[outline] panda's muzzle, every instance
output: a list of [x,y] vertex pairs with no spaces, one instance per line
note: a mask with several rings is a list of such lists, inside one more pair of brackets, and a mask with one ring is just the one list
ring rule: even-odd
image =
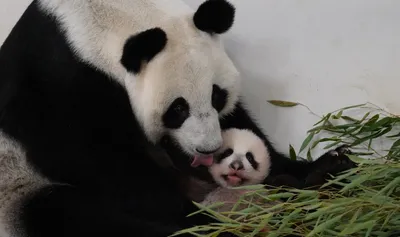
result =
[[218,148],[213,150],[205,151],[207,150],[196,149],[196,153],[197,152],[203,155],[208,155],[213,154],[219,150],[220,148],[220,147]]

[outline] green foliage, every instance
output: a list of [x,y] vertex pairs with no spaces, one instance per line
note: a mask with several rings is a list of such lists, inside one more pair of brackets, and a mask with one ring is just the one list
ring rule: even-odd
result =
[[[386,112],[378,108],[372,109],[379,112],[369,111],[360,118],[355,118],[347,114],[348,110],[362,109],[365,104],[346,107],[323,116],[308,133],[299,150],[298,154],[307,151],[307,159],[312,159],[311,152],[318,144],[327,143],[325,149],[345,144],[361,151],[348,157],[360,165],[355,168],[344,172],[330,179],[320,191],[290,189],[255,186],[249,189],[230,212],[217,213],[212,209],[217,205],[224,205],[219,203],[206,207],[198,205],[201,209],[200,213],[209,215],[222,222],[204,226],[199,226],[182,231],[175,234],[191,233],[195,236],[215,236],[219,233],[227,231],[240,236],[281,236],[285,234],[295,234],[308,237],[315,236],[387,236],[392,231],[398,231],[400,226],[400,133],[398,127],[400,117]],[[383,155],[372,149],[372,144],[377,139],[384,139],[385,144],[389,144],[389,148]],[[292,107],[301,103],[273,101],[276,106]],[[288,150],[292,159],[296,159],[296,153],[292,145]],[[363,155],[371,155],[374,159],[364,159]],[[283,197],[288,198],[285,203],[278,201]],[[211,234],[202,234],[202,231],[211,231]],[[333,184],[341,188],[333,189]],[[317,135],[322,135],[322,138],[316,139]],[[338,121],[345,121],[337,125]]]

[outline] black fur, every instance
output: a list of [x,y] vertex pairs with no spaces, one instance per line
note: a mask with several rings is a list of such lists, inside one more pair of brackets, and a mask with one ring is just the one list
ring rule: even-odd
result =
[[[268,176],[264,182],[265,184],[277,187],[282,186],[301,189],[307,188],[308,189],[320,189],[321,186],[326,183],[326,180],[330,178],[330,175],[334,175],[346,170],[356,167],[356,164],[350,160],[347,156],[347,154],[351,154],[351,152],[346,145],[344,145],[339,147],[334,150],[329,151],[322,155],[319,159],[312,163],[313,169],[306,175],[304,179],[300,179],[294,176],[289,173],[276,175],[272,175]],[[336,186],[331,185],[330,188],[335,188]]]
[[224,0],[208,0],[201,4],[198,9],[194,15],[193,20],[195,25],[199,30],[213,34],[221,34],[227,32],[232,26],[234,21],[235,15],[235,9],[233,5],[228,2]]
[[223,152],[220,154],[215,158],[217,163],[219,164],[220,163],[226,158],[233,154],[233,149],[229,148],[227,149]]
[[[31,237],[38,237],[129,236],[167,236],[180,229],[215,221],[205,215],[198,215],[188,218],[187,215],[197,210],[196,206],[186,197],[180,186],[181,177],[185,175],[194,175],[205,180],[211,180],[205,167],[195,169],[189,166],[189,158],[166,136],[160,144],[168,153],[178,169],[168,169],[156,162],[159,150],[153,152],[154,145],[148,142],[132,111],[127,93],[121,86],[99,70],[79,60],[68,45],[54,18],[41,12],[36,0],[27,9],[3,44],[0,51],[0,85],[9,88],[6,92],[1,88],[1,97],[2,101],[0,129],[21,143],[25,149],[29,163],[40,173],[54,182],[69,184],[64,186],[54,185],[39,190],[34,196],[25,200],[19,213],[21,230]],[[250,129],[264,140],[272,157],[272,175],[278,175],[288,173],[299,179],[304,179],[310,171],[320,168],[325,162],[315,163],[295,162],[288,159],[276,151],[239,102],[234,112],[220,121],[222,129],[235,127]],[[139,58],[130,57],[131,51],[140,45],[146,49],[140,55],[140,60],[149,60],[159,51],[137,42],[145,41],[134,37],[125,50],[124,62],[128,69],[134,72],[140,71]],[[152,40],[151,34],[162,35],[161,31],[152,29],[145,38]],[[158,45],[159,50],[165,42],[161,40]]]
[[164,126],[171,129],[176,129],[180,128],[187,118],[189,117],[190,113],[190,107],[188,103],[183,97],[179,97],[173,101],[165,113],[163,114],[162,119]]
[[160,28],[154,28],[142,32],[130,37],[125,43],[123,50],[123,54],[120,61],[123,66],[130,72],[135,73],[139,73],[141,69],[143,63],[147,63],[150,61],[159,53],[164,49],[167,43],[167,36],[165,32]]
[[213,85],[212,98],[212,105],[218,112],[222,111],[225,106],[227,102],[228,97],[228,93],[227,90],[223,89],[216,85]]
[[259,163],[255,161],[253,153],[249,152],[247,152],[246,155],[246,157],[249,162],[255,170],[258,170],[259,164]]

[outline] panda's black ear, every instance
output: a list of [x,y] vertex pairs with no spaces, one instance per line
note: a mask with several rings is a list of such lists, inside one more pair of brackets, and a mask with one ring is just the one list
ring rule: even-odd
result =
[[232,26],[234,21],[235,15],[235,9],[233,5],[225,0],[208,0],[201,4],[198,9],[195,13],[193,19],[195,25],[199,30],[213,34],[221,34],[227,32]]
[[162,29],[158,28],[152,28],[132,36],[126,40],[123,50],[122,57],[120,61],[123,66],[130,72],[135,73],[139,73],[141,69],[143,63],[147,63],[150,61],[159,53],[165,48],[167,41],[167,35]]

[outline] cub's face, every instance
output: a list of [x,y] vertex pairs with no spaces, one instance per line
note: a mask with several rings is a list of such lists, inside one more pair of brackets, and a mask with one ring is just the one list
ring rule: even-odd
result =
[[223,132],[223,139],[224,143],[222,147],[218,152],[216,156],[215,163],[208,169],[216,182],[223,187],[232,187],[246,185],[259,184],[268,176],[271,163],[269,154],[262,140],[249,130],[230,129]]
[[[170,137],[183,152],[193,158],[192,166],[204,165],[209,166],[213,161],[213,155],[222,145],[222,139],[219,118],[233,110],[238,99],[240,81],[238,72],[226,53],[219,38],[219,34],[228,30],[233,23],[234,9],[230,4],[224,1],[207,1],[200,6],[194,16],[171,19],[158,28],[150,29],[132,37],[126,42],[124,49],[124,55],[121,61],[134,76],[128,80],[126,86],[130,93],[133,108],[146,134],[152,142],[156,142],[165,136]],[[137,55],[145,55],[141,58],[135,59]],[[145,42],[152,42],[147,46]]]

